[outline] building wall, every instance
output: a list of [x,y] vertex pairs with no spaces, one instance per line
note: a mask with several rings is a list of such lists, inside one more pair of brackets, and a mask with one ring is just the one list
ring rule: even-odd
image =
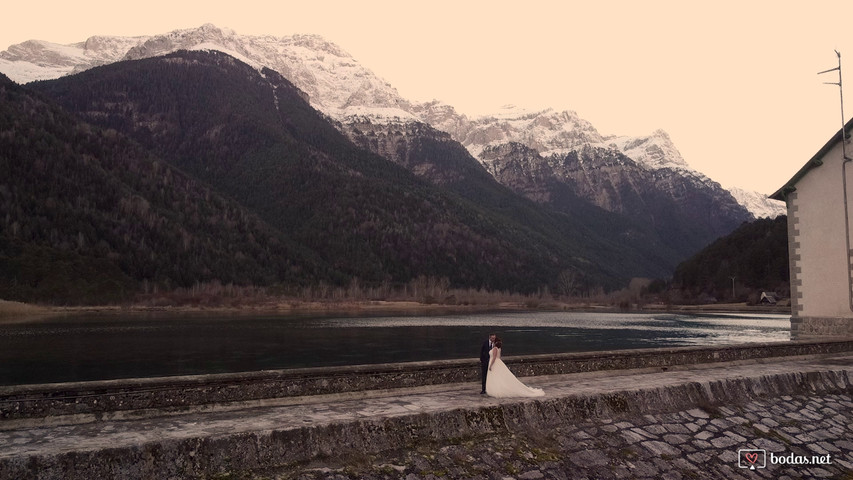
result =
[[[849,334],[853,325],[853,313],[850,308],[850,272],[847,259],[847,246],[844,210],[841,143],[839,143],[823,157],[824,164],[811,170],[796,183],[796,191],[788,195],[789,246],[792,292],[792,332],[806,335]],[[848,200],[853,204],[853,175],[853,163],[848,168]]]

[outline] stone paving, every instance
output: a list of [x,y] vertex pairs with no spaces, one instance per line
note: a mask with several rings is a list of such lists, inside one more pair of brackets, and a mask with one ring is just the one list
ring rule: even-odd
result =
[[[218,478],[249,479],[389,478],[410,480],[436,478],[523,479],[556,478],[560,479],[661,478],[669,479],[830,478],[853,480],[853,402],[848,380],[853,377],[853,355],[845,354],[823,357],[795,357],[649,370],[613,371],[525,378],[524,382],[546,390],[544,399],[496,399],[479,395],[478,384],[460,384],[249,402],[183,411],[105,415],[101,417],[0,421],[0,479],[4,462],[13,472],[16,465],[47,465],[57,469],[54,476],[36,474],[31,478],[67,478],[60,472],[67,458],[83,459],[79,452],[118,452],[125,448],[141,458],[165,444],[203,446],[199,439],[246,439],[250,446],[288,431],[307,431],[365,422],[367,432],[396,419],[399,424],[454,412],[482,412],[491,408],[520,411],[530,406],[553,408],[597,398],[665,399],[636,392],[669,392],[672,405],[680,402],[670,396],[690,384],[714,397],[714,388],[736,387],[745,382],[760,395],[723,406],[709,403],[674,409],[671,405],[642,405],[623,415],[555,418],[539,426],[505,422],[486,434],[475,433],[419,437],[414,444],[393,448],[357,445],[341,455],[323,448],[314,450],[312,458],[278,466],[221,472]],[[819,395],[769,396],[774,378],[797,378],[806,389],[812,379],[806,372],[841,372],[842,377],[822,377],[847,379],[838,391]],[[192,462],[197,450],[180,451],[180,462]],[[758,465],[763,459],[765,468],[740,469],[737,464]],[[826,464],[792,464],[805,459]],[[154,478],[185,478],[179,473]],[[143,472],[135,478],[152,478]],[[741,453],[741,449],[764,450]]]
[[424,444],[414,449],[393,451],[357,458],[332,459],[282,470],[259,473],[249,478],[301,479],[404,479],[409,480],[446,478],[473,479],[575,479],[579,480],[614,479],[811,479],[816,478],[853,479],[853,399],[848,393],[820,397],[788,396],[734,406],[697,408],[674,413],[647,415],[636,418],[611,418],[571,425],[559,425],[549,431],[510,432],[478,438],[457,439],[452,442]]

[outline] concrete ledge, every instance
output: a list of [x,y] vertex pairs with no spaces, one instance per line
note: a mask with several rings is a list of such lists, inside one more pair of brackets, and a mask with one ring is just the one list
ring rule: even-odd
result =
[[[277,398],[470,382],[477,382],[479,378],[479,360],[473,359],[284,370],[190,376],[131,379],[87,382],[0,387],[0,420],[69,415],[87,415],[107,412],[154,409],[185,409],[195,406]],[[853,338],[834,340],[809,340],[773,343],[759,343],[730,346],[662,348],[512,357],[506,357],[505,361],[516,375],[522,377],[599,371],[701,364],[796,356],[833,354],[853,351]]]
[[853,376],[848,369],[830,369],[826,370],[759,375],[749,378],[730,378],[584,395],[575,395],[539,400],[517,400],[496,405],[462,408],[435,412],[276,430],[240,433],[210,437],[159,441],[131,446],[45,455],[36,453],[18,457],[0,458],[0,478],[52,480],[57,479],[91,479],[200,478],[273,468],[325,457],[339,457],[408,447],[427,441],[437,441],[506,432],[553,428],[557,424],[569,425],[590,418],[622,418],[644,414],[681,411],[697,408],[712,409],[716,405],[732,405],[750,400],[787,395],[817,395],[853,392]]

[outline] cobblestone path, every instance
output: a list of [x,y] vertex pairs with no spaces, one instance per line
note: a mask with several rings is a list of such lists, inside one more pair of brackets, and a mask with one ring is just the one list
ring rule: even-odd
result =
[[853,397],[842,394],[818,397],[786,396],[727,407],[708,406],[675,413],[659,414],[627,419],[599,419],[574,425],[557,422],[551,431],[505,432],[482,438],[458,438],[441,444],[421,445],[411,449],[387,452],[377,455],[324,460],[272,472],[259,472],[248,478],[300,479],[513,479],[526,480],[549,479],[597,480],[614,479],[733,479],[834,479],[853,480]]

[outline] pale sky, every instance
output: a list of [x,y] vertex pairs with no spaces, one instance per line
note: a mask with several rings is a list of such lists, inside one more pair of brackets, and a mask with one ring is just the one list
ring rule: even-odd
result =
[[[604,134],[640,136],[660,128],[668,132],[688,164],[726,187],[736,186],[770,194],[782,185],[841,127],[838,87],[822,83],[838,81],[836,73],[817,76],[817,72],[838,66],[834,50],[840,50],[848,84],[853,86],[853,1],[647,1],[455,1],[410,2],[395,0],[264,2],[253,0],[210,2],[152,0],[128,4],[100,0],[87,2],[11,2],[0,9],[0,50],[32,38],[65,44],[82,41],[93,35],[151,35],[213,23],[241,34],[287,36],[298,33],[319,34],[338,45],[412,101],[438,99],[471,116],[492,111],[503,105],[575,111]],[[845,115],[853,115],[853,90]]]

